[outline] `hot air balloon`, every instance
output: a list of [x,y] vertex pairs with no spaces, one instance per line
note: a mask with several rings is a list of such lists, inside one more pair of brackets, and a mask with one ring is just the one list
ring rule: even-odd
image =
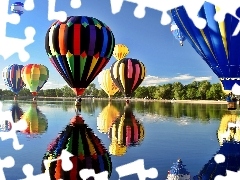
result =
[[22,78],[27,87],[30,91],[34,97],[34,98],[47,81],[49,77],[49,71],[47,67],[43,65],[39,64],[29,64],[25,66],[24,66],[21,72],[22,76]]
[[19,14],[21,16],[23,14],[24,10],[24,4],[21,2],[16,2],[12,4],[11,7],[11,12]]
[[129,53],[129,50],[127,46],[123,44],[118,44],[116,45],[115,45],[113,53],[113,55],[117,60],[121,60],[126,57]]
[[48,56],[51,62],[59,73],[73,90],[77,96],[81,96],[89,85],[102,70],[106,65],[109,61],[112,55],[115,44],[114,36],[112,32],[108,26],[104,23],[96,18],[84,16],[69,16],[65,22],[55,21],[48,30],[46,35],[45,42],[45,48]]
[[120,114],[119,112],[116,108],[115,105],[114,107],[110,101],[108,104],[102,111],[97,118],[97,126],[98,130],[100,133],[104,133],[104,134],[108,133],[109,128],[111,127],[113,122],[117,119],[117,116],[118,118]]
[[124,106],[124,111],[123,115],[115,120],[113,124],[109,130],[108,135],[111,141],[110,145],[109,150],[112,155],[115,155],[120,156],[125,154],[127,149],[127,147],[131,147],[140,145],[142,142],[144,138],[144,128],[142,124],[136,119],[129,104],[127,102],[125,108]]
[[100,85],[101,88],[108,94],[109,98],[110,100],[112,95],[113,96],[116,92],[120,91],[118,90],[120,89],[116,86],[111,77],[110,70],[111,69],[105,69],[107,70],[103,70],[99,73],[98,77],[98,81]]
[[37,106],[37,104],[32,102],[30,107],[29,108],[21,117],[21,119],[25,121],[27,123],[27,127],[24,131],[20,131],[24,134],[26,134],[32,136],[41,135],[47,131],[48,125],[48,121],[45,115],[41,112]]
[[239,42],[240,38],[240,32],[235,37],[233,34],[239,22],[239,20],[231,15],[227,14],[222,22],[217,22],[214,18],[216,13],[220,11],[219,7],[216,6],[208,2],[205,2],[199,11],[198,16],[206,20],[206,26],[202,29],[198,29],[188,15],[184,7],[182,6],[171,10],[172,16],[174,20],[178,27],[195,50],[202,58],[208,65],[217,76],[223,84],[224,90],[231,90],[234,83],[240,84],[240,75],[239,66],[240,52],[239,50],[240,46]]
[[136,59],[128,58],[124,58],[124,59],[114,62],[110,68],[111,76],[112,80],[122,93],[124,93],[126,98],[132,97],[131,96],[132,94],[142,82],[144,79],[146,75],[146,69],[143,63]]
[[18,94],[22,89],[25,85],[22,78],[21,74],[21,70],[22,70],[24,66],[23,65],[13,64],[4,68],[2,72],[2,77],[6,86],[8,87],[8,89],[12,91],[15,95],[14,99],[16,100],[16,97]]
[[171,28],[170,26],[171,31],[174,36],[179,42],[182,47],[183,45],[183,41],[187,40],[186,39],[182,32],[181,32],[175,22],[173,21],[171,24]]
[[108,172],[108,178],[110,178],[112,170],[112,164],[110,155],[104,146],[101,141],[94,133],[91,128],[87,126],[81,116],[77,115],[72,118],[71,121],[62,132],[60,132],[58,136],[49,146],[46,153],[44,155],[43,160],[52,159],[57,159],[61,154],[64,149],[74,156],[69,158],[73,165],[73,168],[67,172],[63,170],[61,164],[61,160],[59,160],[49,163],[48,167],[45,167],[42,162],[42,172],[44,173],[48,171],[52,180],[64,179],[73,180],[83,180],[79,175],[79,171],[83,169],[94,169],[95,173],[100,173],[106,171]]

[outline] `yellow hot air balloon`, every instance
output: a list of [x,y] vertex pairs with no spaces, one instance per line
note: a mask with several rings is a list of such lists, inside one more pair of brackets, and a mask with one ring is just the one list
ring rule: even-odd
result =
[[126,57],[129,53],[129,50],[127,46],[123,44],[118,44],[116,45],[115,45],[113,53],[113,55],[117,60],[121,60]]
[[106,134],[114,121],[120,114],[118,110],[111,104],[111,103],[110,101],[109,103],[102,111],[97,118],[97,126],[100,133],[102,133]]
[[111,95],[112,97],[118,90],[119,92],[119,88],[116,86],[111,77],[110,70],[111,69],[108,69],[104,70],[99,73],[98,80],[99,83],[101,88],[107,93],[110,99],[111,99]]
[[236,141],[240,142],[240,116],[236,114],[234,114],[229,113],[229,114],[224,114],[221,120],[219,128],[217,134],[218,140],[220,145],[222,145],[224,141]]

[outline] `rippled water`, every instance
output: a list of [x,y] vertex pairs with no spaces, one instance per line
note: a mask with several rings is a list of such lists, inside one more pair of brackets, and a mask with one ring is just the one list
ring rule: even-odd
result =
[[[162,180],[166,179],[168,171],[173,164],[177,159],[181,158],[191,176],[195,176],[213,156],[220,149],[221,137],[219,141],[218,138],[221,120],[225,122],[222,128],[222,134],[226,131],[228,121],[237,123],[230,118],[234,113],[226,110],[226,105],[179,104],[175,103],[145,102],[131,102],[130,107],[126,108],[124,101],[113,101],[110,105],[107,101],[101,100],[88,100],[83,100],[81,110],[81,115],[86,125],[73,127],[69,126],[70,120],[74,120],[75,115],[75,111],[73,102],[61,101],[39,101],[36,107],[30,102],[19,102],[16,104],[10,101],[3,101],[3,109],[6,110],[10,109],[15,112],[13,115],[15,122],[20,118],[16,117],[22,115],[29,125],[28,129],[23,132],[18,132],[18,138],[20,143],[24,145],[23,149],[17,151],[12,148],[12,140],[0,141],[0,158],[3,159],[8,156],[13,156],[15,160],[14,168],[4,169],[5,175],[7,180],[23,179],[25,176],[22,171],[23,164],[33,164],[35,175],[42,173],[42,161],[49,145],[58,135],[61,131],[65,130],[62,134],[68,138],[72,139],[70,151],[74,151],[80,152],[77,147],[82,146],[86,149],[90,146],[87,140],[94,135],[100,139],[103,145],[111,156],[107,158],[107,151],[102,157],[103,161],[112,161],[112,173],[110,179],[114,180],[119,178],[115,168],[139,159],[144,159],[146,170],[154,166],[158,171],[158,179]],[[138,179],[137,174],[121,178],[121,180],[131,180]],[[93,146],[100,151],[105,150],[94,139]],[[2,122],[1,131],[6,130],[8,126]],[[85,133],[79,135],[78,131],[84,131]],[[70,143],[70,140],[64,144]],[[65,178],[69,177],[69,173]]]

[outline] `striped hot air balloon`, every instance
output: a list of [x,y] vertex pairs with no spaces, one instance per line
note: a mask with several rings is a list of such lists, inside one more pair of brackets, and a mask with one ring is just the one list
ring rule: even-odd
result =
[[25,83],[23,81],[21,74],[21,70],[22,70],[24,66],[23,65],[13,64],[4,68],[2,72],[2,77],[6,86],[7,86],[9,90],[10,90],[17,95],[22,89],[25,85]]
[[24,66],[21,72],[22,76],[22,78],[27,87],[33,95],[34,96],[38,95],[37,94],[47,81],[49,77],[49,71],[47,67],[43,65],[39,64],[29,64],[25,66]]
[[108,26],[101,21],[97,19],[92,17],[82,16],[69,16],[65,22],[55,21],[48,30],[46,35],[45,42],[45,48],[50,61],[56,69],[76,94],[77,96],[81,96],[85,90],[88,86],[103,69],[109,61],[112,55],[115,44],[114,36],[112,32]]
[[128,58],[124,58],[124,59],[114,62],[110,68],[111,76],[112,79],[115,84],[119,89],[121,92],[125,94],[125,97],[131,97],[132,94],[142,82],[144,79],[146,75],[146,69],[143,63],[136,59]]

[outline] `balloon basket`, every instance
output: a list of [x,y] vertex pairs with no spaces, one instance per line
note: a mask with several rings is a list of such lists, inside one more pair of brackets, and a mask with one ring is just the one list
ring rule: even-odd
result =
[[236,110],[237,108],[237,102],[228,102],[228,106],[227,104],[228,110]]
[[81,106],[81,102],[75,102],[75,106]]

